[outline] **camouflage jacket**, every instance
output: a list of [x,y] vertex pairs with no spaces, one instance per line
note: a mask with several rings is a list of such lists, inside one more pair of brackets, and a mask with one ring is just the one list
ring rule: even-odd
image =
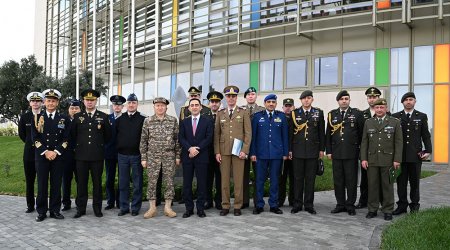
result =
[[162,159],[170,157],[180,158],[180,153],[181,149],[178,140],[179,126],[176,118],[172,116],[166,114],[162,120],[158,119],[156,115],[151,116],[145,119],[142,130],[140,145],[141,160]]

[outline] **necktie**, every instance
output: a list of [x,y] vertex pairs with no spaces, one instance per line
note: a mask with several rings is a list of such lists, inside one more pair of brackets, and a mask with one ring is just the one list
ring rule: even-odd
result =
[[233,109],[230,109],[229,112],[229,118],[231,119],[233,113]]
[[52,120],[53,120],[53,116],[52,118],[53,114],[49,114],[49,118]]
[[193,135],[195,136],[197,125],[197,118],[193,118]]
[[378,118],[378,123],[381,124],[382,124],[383,120],[382,118]]
[[252,116],[253,112],[253,106],[250,106],[250,113]]
[[407,119],[409,122],[411,115],[410,113],[407,113]]
[[341,111],[341,119],[343,120],[345,115],[345,111]]
[[272,117],[272,112],[269,112],[269,120],[272,121],[273,115]]
[[305,114],[308,118],[309,114],[309,111],[305,111]]
[[92,113],[88,113],[89,118],[92,118]]

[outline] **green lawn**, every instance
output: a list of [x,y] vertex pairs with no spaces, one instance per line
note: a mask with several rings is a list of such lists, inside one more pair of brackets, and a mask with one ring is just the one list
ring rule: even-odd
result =
[[442,207],[423,210],[416,213],[406,215],[396,220],[383,231],[382,238],[381,249],[448,249],[450,245],[450,207]]

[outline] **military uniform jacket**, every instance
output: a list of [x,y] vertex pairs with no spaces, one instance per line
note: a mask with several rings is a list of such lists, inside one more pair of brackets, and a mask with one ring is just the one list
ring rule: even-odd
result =
[[26,161],[34,161],[35,159],[34,148],[34,142],[32,141],[31,134],[31,129],[33,125],[34,127],[34,115],[32,111],[27,111],[27,112],[23,114],[20,118],[18,125],[18,133],[21,140],[25,143],[24,147],[23,160]]
[[281,159],[285,156],[288,156],[289,149],[288,142],[288,125],[285,114],[279,111],[273,111],[272,119],[270,121],[268,113],[264,110],[254,114],[252,121],[252,140],[250,150],[250,156],[255,156],[259,159]]
[[91,119],[86,111],[75,114],[72,122],[71,135],[76,139],[75,154],[75,160],[86,161],[99,161],[104,160],[104,146],[111,138],[112,132],[110,123],[108,119],[108,115],[103,112],[96,110]]
[[223,109],[218,112],[216,118],[214,132],[214,148],[215,154],[228,155],[232,155],[232,149],[235,138],[243,141],[243,145],[241,151],[247,154],[249,153],[252,136],[251,122],[249,114],[247,111],[240,107],[236,107],[233,112],[231,119],[230,120],[229,113],[229,109]]
[[31,129],[32,140],[34,141],[35,149],[35,157],[36,161],[41,160],[46,160],[44,153],[47,150],[60,152],[59,153],[55,160],[63,160],[66,158],[63,157],[64,153],[68,147],[69,138],[70,134],[70,119],[63,115],[58,112],[54,112],[54,116],[53,119],[49,118],[44,110],[43,112],[35,116],[35,121]]
[[111,132],[112,130],[111,138],[108,143],[105,144],[105,159],[112,160],[117,159],[118,155],[118,153],[116,147],[116,132],[115,134],[116,128],[116,121],[114,113],[108,115],[108,120],[111,126]]
[[386,115],[381,124],[379,124],[377,118],[371,118],[366,121],[364,127],[361,145],[361,161],[365,160],[368,161],[369,166],[392,166],[394,161],[401,163],[402,159],[403,139],[400,120],[396,118]]
[[249,104],[241,106],[244,110],[247,110],[250,116],[250,119],[252,119],[255,113],[266,110],[265,107],[257,105],[256,103],[254,106],[254,108],[251,108],[251,105],[247,105]]
[[425,147],[424,152],[428,153],[432,153],[431,135],[428,129],[428,120],[426,114],[418,111],[414,109],[409,120],[407,117],[406,113],[403,111],[393,114],[392,116],[400,119],[402,128],[403,136],[403,162],[420,162],[421,160],[418,153],[422,151],[422,142]]
[[171,160],[170,158],[180,159],[181,148],[178,140],[179,130],[179,126],[176,118],[166,114],[162,120],[158,119],[156,115],[151,116],[146,118],[143,124],[140,143],[140,152],[142,161],[160,160]]
[[312,106],[307,117],[302,107],[292,111],[291,116],[292,117],[289,128],[289,138],[290,150],[294,157],[308,159],[319,158],[319,151],[325,151],[325,124],[323,111]]
[[336,109],[329,112],[327,116],[326,145],[327,154],[332,154],[332,159],[357,159],[359,156],[359,152],[363,129],[364,127],[364,120],[362,112],[358,109],[349,107],[346,112],[342,120],[340,108]]
[[[191,112],[189,111],[188,106],[183,106],[181,109],[179,119],[180,122],[186,118],[191,116]],[[210,108],[202,104],[202,109],[200,112],[201,115],[206,117],[212,120],[212,113]]]

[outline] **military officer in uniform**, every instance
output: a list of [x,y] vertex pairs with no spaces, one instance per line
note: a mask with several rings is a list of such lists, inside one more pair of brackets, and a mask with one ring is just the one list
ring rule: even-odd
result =
[[259,214],[264,211],[264,184],[268,175],[270,179],[269,200],[270,212],[277,214],[283,214],[282,210],[278,206],[278,191],[279,185],[278,180],[283,160],[288,158],[289,151],[288,144],[288,124],[285,116],[282,112],[275,110],[277,103],[277,96],[274,94],[270,94],[265,97],[264,102],[266,110],[255,113],[252,122],[252,141],[250,149],[251,160],[256,164],[256,195],[257,199],[253,214]]
[[[226,216],[229,212],[231,206],[230,201],[230,178],[231,172],[233,173],[235,202],[234,203],[234,215],[240,217],[243,198],[242,196],[243,192],[242,188],[244,169],[244,162],[249,152],[251,140],[251,123],[249,113],[242,108],[236,105],[239,89],[235,86],[230,85],[223,89],[226,97],[227,104],[227,108],[219,111],[216,118],[214,132],[214,148],[216,159],[220,164],[222,181],[222,209],[220,213],[221,216]],[[242,146],[236,146],[236,155],[232,154],[232,150],[236,138]]]
[[[369,87],[365,92],[369,106],[370,107],[363,111],[363,115],[364,121],[365,121],[375,116],[374,103],[377,99],[379,99],[381,95],[381,91],[378,88],[374,87]],[[360,168],[361,172],[360,187],[360,198],[358,204],[356,205],[356,209],[366,208],[367,206],[368,194],[368,189],[367,172],[364,168]],[[380,193],[380,200],[382,200],[382,193]],[[387,114],[391,114],[388,111]]]
[[[64,155],[66,163],[64,167],[64,170],[62,184],[62,204],[63,206],[62,211],[66,211],[71,209],[71,187],[73,176],[76,180],[76,162],[74,159],[74,150],[76,142],[71,136],[70,138],[68,147]],[[79,100],[74,99],[70,101],[68,112],[69,116],[68,116],[71,124],[75,114],[81,112],[80,104],[81,105]]]
[[368,213],[365,218],[373,218],[377,216],[377,210],[379,209],[380,201],[379,191],[383,193],[382,207],[381,209],[384,214],[384,220],[392,220],[392,214],[394,206],[394,196],[393,183],[390,182],[391,168],[398,169],[402,160],[403,140],[400,120],[387,114],[387,103],[384,98],[380,98],[374,102],[375,113],[375,117],[369,119],[365,122],[361,146],[361,164],[363,168],[367,170],[368,182]]
[[[35,144],[35,152],[36,170],[38,182],[38,193],[36,201],[36,209],[38,213],[36,221],[41,223],[47,216],[46,214],[49,209],[51,218],[60,219],[64,219],[64,215],[60,214],[61,204],[61,188],[62,178],[64,170],[65,160],[64,154],[68,146],[68,142],[70,133],[70,122],[68,118],[56,111],[61,95],[59,91],[52,89],[48,89],[43,92],[45,99],[45,104],[46,110],[36,115],[34,124],[31,131],[32,138]],[[48,194],[48,184],[50,180],[50,197]]]
[[317,214],[313,204],[314,200],[314,187],[318,164],[318,159],[323,157],[325,148],[325,125],[323,111],[318,108],[310,106],[314,100],[312,91],[306,90],[301,94],[300,99],[302,106],[291,113],[292,117],[289,136],[290,136],[290,150],[293,161],[294,185],[294,204],[291,213],[298,213],[304,206],[305,210],[311,214]]
[[[119,208],[120,206],[120,193],[119,188],[115,188],[116,169],[118,173],[118,154],[116,146],[117,142],[116,137],[116,121],[122,114],[123,107],[126,100],[124,96],[118,95],[114,95],[110,97],[110,101],[112,105],[113,113],[108,115],[109,122],[111,126],[112,135],[110,140],[105,146],[105,159],[106,181],[105,188],[106,186],[107,205],[105,208],[105,210],[113,209],[115,206]],[[119,176],[119,173],[116,175]],[[116,186],[119,187],[119,184]]]
[[34,143],[31,137],[31,127],[35,125],[34,117],[41,112],[41,108],[43,99],[43,95],[39,92],[32,92],[27,95],[27,99],[31,108],[32,109],[28,111],[21,116],[18,125],[18,133],[21,140],[25,143],[24,148],[23,155],[23,159],[26,189],[26,198],[27,206],[26,213],[32,213],[35,209],[35,205],[34,188],[36,176],[35,161],[35,150]]
[[[426,114],[415,109],[416,98],[414,92],[407,92],[402,96],[401,101],[405,109],[392,115],[400,120],[403,133],[403,152],[401,168],[401,173],[397,180],[397,192],[399,199],[397,203],[397,208],[393,211],[393,215],[398,215],[407,212],[407,208],[409,204],[411,213],[419,210],[420,191],[420,178],[422,161],[428,158],[432,152],[431,136],[428,127],[428,119]],[[408,180],[410,185],[410,196],[411,202],[408,204],[407,193]]]
[[[189,100],[194,98],[202,100],[201,99],[201,94],[202,92],[197,88],[193,86],[191,87],[190,87],[188,91],[189,95]],[[189,105],[186,105],[181,108],[180,113],[179,120],[180,122],[184,119],[190,116],[191,114],[189,110]],[[208,118],[211,118],[212,113],[210,108],[202,104],[202,106],[201,115],[208,116]]]
[[71,134],[76,139],[75,156],[78,182],[77,185],[77,199],[76,197],[77,212],[73,218],[79,218],[86,214],[86,209],[88,198],[88,186],[89,172],[91,173],[93,190],[93,209],[96,217],[103,217],[101,210],[102,206],[102,184],[101,182],[103,170],[104,152],[104,145],[111,139],[111,126],[108,119],[108,115],[96,109],[97,99],[101,96],[98,91],[91,89],[86,89],[81,94],[84,104],[85,110],[75,115],[72,123]]
[[[292,159],[287,158],[283,162],[282,170],[280,174],[279,185],[279,195],[278,199],[279,203],[278,206],[281,207],[283,206],[286,198],[286,185],[289,178],[288,202],[289,206],[293,206],[294,194],[294,179],[292,167]],[[285,115],[286,119],[289,125],[291,118],[291,112],[295,109],[294,102],[293,98],[287,98],[283,100],[283,111]]]
[[327,118],[326,143],[326,150],[328,158],[332,160],[334,188],[337,205],[330,213],[338,213],[347,211],[349,215],[355,215],[355,204],[357,196],[357,179],[359,163],[359,151],[364,123],[362,112],[355,108],[350,108],[350,95],[345,89],[338,93],[336,97],[339,107],[329,112]]
[[[214,143],[211,143],[209,153],[210,155],[207,178],[207,182],[206,203],[203,209],[208,209],[214,206],[213,199],[215,204],[216,209],[222,210],[221,201],[222,203],[221,186],[221,181],[220,164],[215,160],[214,147]],[[222,93],[215,91],[211,91],[213,92],[208,93],[207,98],[209,101],[209,107],[211,110],[213,122],[213,125],[216,119],[218,110],[219,111],[223,97]],[[215,186],[215,195],[213,195],[213,186]]]
[[[253,165],[251,159],[246,159],[244,167],[243,188],[243,209],[249,207],[250,193],[250,169],[253,169],[254,176],[256,176],[256,169]],[[250,115],[251,120],[256,112],[264,111],[265,108],[256,104],[257,94],[257,90],[253,87],[249,87],[244,93],[244,97],[248,103],[246,105],[240,106],[244,109],[248,111]],[[254,207],[256,207],[256,188],[255,181],[252,181],[253,193],[253,199]]]

